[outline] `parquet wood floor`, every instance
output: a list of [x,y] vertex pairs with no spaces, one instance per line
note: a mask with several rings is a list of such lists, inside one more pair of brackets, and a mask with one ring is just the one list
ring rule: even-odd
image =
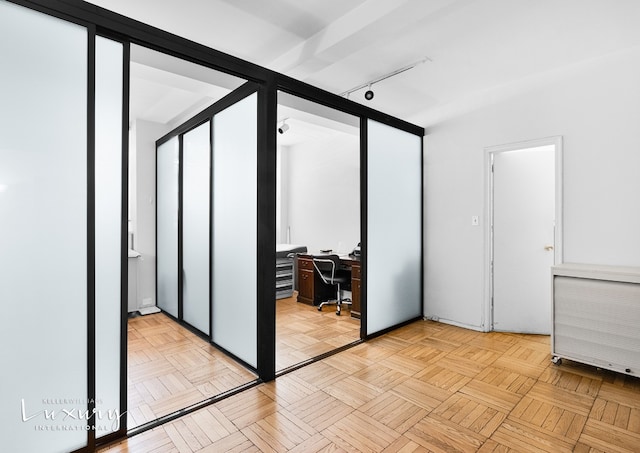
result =
[[199,337],[162,313],[129,318],[128,325],[128,428],[132,428],[194,404],[256,379],[254,374],[234,361]]
[[282,370],[286,368],[353,342],[359,339],[360,321],[351,317],[349,309],[344,308],[340,317],[335,315],[335,306],[327,306],[320,312],[314,307],[297,302],[294,292],[294,297],[276,300],[276,371]]
[[476,332],[429,321],[419,321],[251,389],[167,424],[107,448],[108,453],[127,452],[143,453],[252,451],[275,452],[566,452],[640,452],[640,379],[566,361],[559,367],[550,363],[549,337],[543,336]]
[[[257,379],[255,375],[239,365],[198,336],[163,314],[156,314],[131,318],[128,323],[128,408],[128,427],[132,428]],[[276,300],[277,340],[276,357],[277,371],[355,341],[359,338],[360,321],[350,317],[346,308],[341,316],[336,316],[334,307],[327,307],[320,313],[313,307],[298,303],[295,297]]]

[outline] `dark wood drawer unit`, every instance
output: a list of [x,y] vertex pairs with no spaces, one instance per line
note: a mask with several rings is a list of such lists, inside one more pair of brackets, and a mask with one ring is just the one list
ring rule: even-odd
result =
[[351,277],[352,275],[351,287],[352,295],[351,316],[359,319],[361,316],[361,268],[360,263],[353,261],[351,268]]
[[300,270],[304,270],[313,271],[314,269],[313,262],[311,258],[308,258],[298,257],[298,269]]
[[314,272],[302,269],[298,269],[298,292],[297,301],[305,303],[311,305],[313,305],[314,286],[313,282],[314,278]]

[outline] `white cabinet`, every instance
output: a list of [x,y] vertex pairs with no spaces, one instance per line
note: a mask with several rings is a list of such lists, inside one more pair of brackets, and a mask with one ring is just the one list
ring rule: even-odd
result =
[[566,263],[552,267],[553,289],[553,317],[551,341],[553,360],[564,358],[631,375],[640,376],[640,268],[575,264]]

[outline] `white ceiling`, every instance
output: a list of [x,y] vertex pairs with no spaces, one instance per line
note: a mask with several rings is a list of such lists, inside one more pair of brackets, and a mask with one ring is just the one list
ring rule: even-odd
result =
[[350,99],[426,127],[504,96],[510,96],[524,90],[537,80],[544,83],[563,71],[584,62],[640,45],[640,1],[635,0],[162,0],[91,0],[95,4],[336,93],[343,92],[426,57],[433,60],[374,85],[375,98],[371,101],[363,100],[363,90],[351,94]]
[[283,92],[278,93],[278,127],[285,123],[289,126],[288,130],[281,134],[277,134],[277,143],[281,146],[290,146],[311,141],[321,141],[330,142],[340,136],[346,135],[359,136],[359,118],[351,115]]
[[175,127],[221,98],[229,92],[243,84],[245,80],[136,45],[131,45],[130,84],[130,114],[131,122],[140,119],[169,125]]

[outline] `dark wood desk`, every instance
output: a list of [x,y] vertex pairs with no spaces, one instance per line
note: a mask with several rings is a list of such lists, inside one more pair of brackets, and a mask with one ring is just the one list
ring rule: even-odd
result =
[[[326,285],[315,270],[313,263],[313,255],[297,255],[298,291],[297,301],[303,303],[315,306],[319,305],[323,301],[335,299],[335,289],[329,285]],[[360,318],[361,314],[360,302],[361,286],[361,267],[359,258],[347,256],[340,256],[341,267],[351,272],[351,281],[352,303],[350,309],[351,317]]]

